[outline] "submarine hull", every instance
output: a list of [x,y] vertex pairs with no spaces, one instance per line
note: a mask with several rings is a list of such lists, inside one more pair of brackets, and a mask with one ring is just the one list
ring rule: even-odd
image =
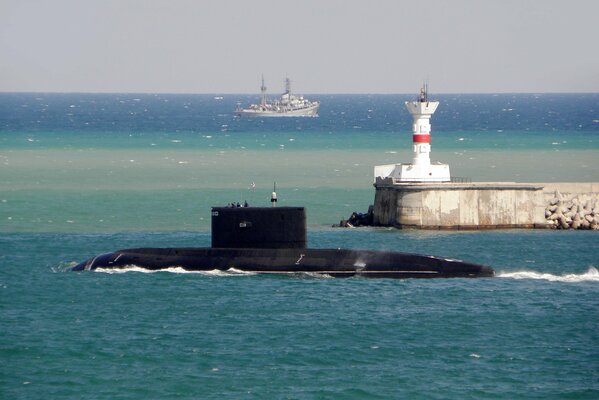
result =
[[103,269],[120,269],[134,266],[152,270],[159,270],[176,267],[191,271],[234,270],[264,274],[282,274],[305,273],[321,274],[336,277],[346,277],[357,276],[377,278],[440,278],[463,277],[494,277],[494,270],[487,266],[451,259],[407,253],[365,250],[288,248],[278,249],[243,248],[216,248],[144,248],[120,250],[100,255],[77,265],[71,270],[76,271]]

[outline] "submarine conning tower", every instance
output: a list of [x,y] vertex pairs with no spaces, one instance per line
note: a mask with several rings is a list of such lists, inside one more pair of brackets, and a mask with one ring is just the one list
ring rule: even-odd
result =
[[307,243],[306,224],[306,216],[304,207],[213,207],[211,220],[212,248],[306,248]]

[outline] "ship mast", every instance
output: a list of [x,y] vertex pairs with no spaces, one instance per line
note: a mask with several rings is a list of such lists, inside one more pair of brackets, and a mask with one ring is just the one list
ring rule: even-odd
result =
[[266,105],[266,92],[267,88],[266,88],[264,80],[264,76],[262,74],[262,78],[261,91],[261,105],[264,106]]
[[287,94],[291,94],[290,93],[291,82],[289,78],[286,78],[285,85],[285,89]]

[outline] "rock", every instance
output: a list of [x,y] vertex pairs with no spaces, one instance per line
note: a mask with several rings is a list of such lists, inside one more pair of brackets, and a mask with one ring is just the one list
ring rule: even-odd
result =
[[575,214],[571,211],[567,211],[567,212],[563,214],[566,218],[572,219],[574,215]]
[[352,227],[369,226],[373,226],[373,218],[374,208],[371,204],[368,209],[368,212],[364,214],[363,213],[353,212],[351,216],[350,216],[348,220],[342,220],[338,226],[345,227]]
[[580,219],[583,220],[585,219],[586,215],[588,215],[586,211],[582,210],[577,214]]
[[574,214],[578,212],[579,211],[579,207],[577,205],[573,205],[570,209],[570,211]]

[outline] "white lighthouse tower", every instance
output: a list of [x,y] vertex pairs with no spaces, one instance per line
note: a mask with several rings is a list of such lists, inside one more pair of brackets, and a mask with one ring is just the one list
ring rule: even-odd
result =
[[438,163],[432,164],[430,160],[431,146],[431,128],[430,119],[440,103],[437,101],[429,101],[426,83],[421,90],[419,97],[416,101],[409,101],[405,103],[407,109],[413,117],[413,159],[411,164],[404,163],[375,166],[375,181],[378,177],[382,179],[388,178],[392,178],[394,183],[405,182],[449,182],[451,179],[448,165]]

